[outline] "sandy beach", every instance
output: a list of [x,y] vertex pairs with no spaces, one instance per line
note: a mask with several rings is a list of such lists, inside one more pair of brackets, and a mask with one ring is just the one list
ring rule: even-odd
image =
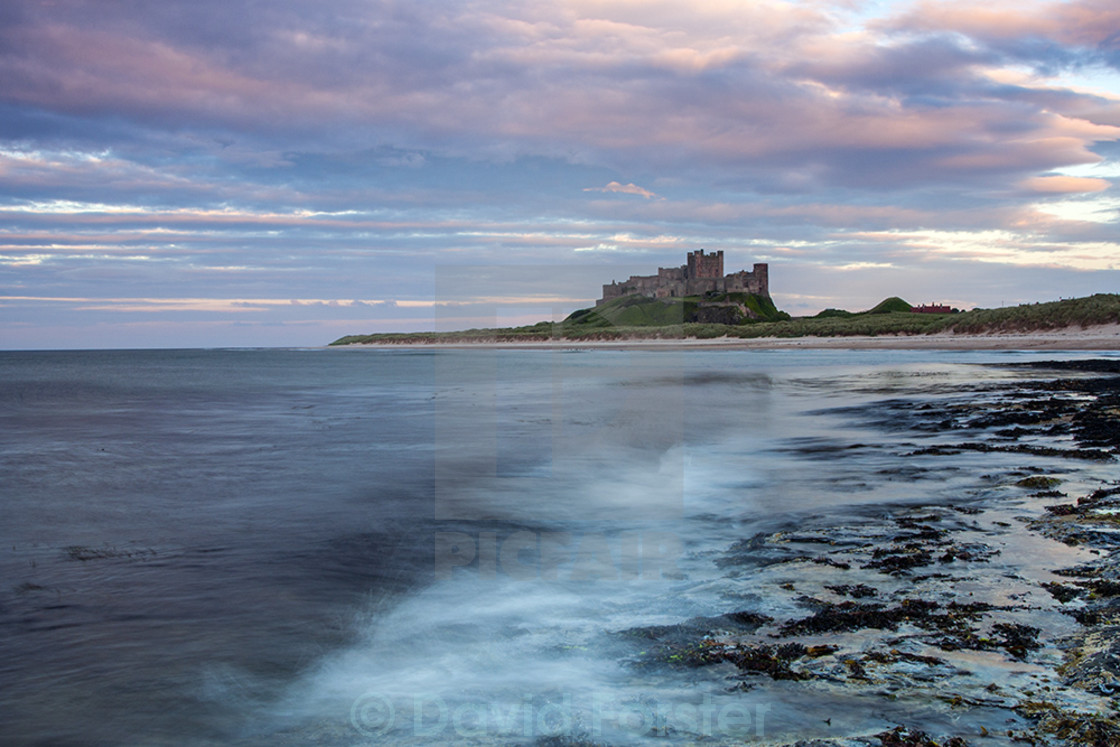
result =
[[1120,350],[1120,323],[1086,328],[1071,327],[1043,332],[972,334],[940,333],[925,335],[894,335],[870,337],[843,337],[763,338],[747,340],[724,338],[718,342],[737,348],[749,349],[812,348],[861,349],[1028,350]]
[[375,348],[408,346],[453,348],[495,346],[529,349],[622,349],[672,350],[697,347],[738,350],[757,349],[933,349],[956,350],[1085,350],[1108,351],[1120,350],[1120,323],[1083,328],[1077,326],[1051,330],[1016,333],[1008,332],[977,334],[939,333],[924,335],[900,335],[780,338],[772,337],[746,339],[725,337],[708,339],[571,340],[565,339],[534,341],[421,342],[354,344],[335,347],[344,348]]

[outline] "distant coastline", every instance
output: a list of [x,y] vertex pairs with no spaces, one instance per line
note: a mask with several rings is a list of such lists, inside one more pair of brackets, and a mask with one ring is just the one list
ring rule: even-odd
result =
[[734,324],[686,323],[627,326],[604,323],[586,324],[587,315],[581,309],[559,323],[543,322],[527,327],[464,330],[456,332],[385,333],[346,336],[329,344],[333,347],[433,346],[452,347],[491,345],[535,347],[644,347],[655,349],[702,346],[725,349],[836,348],[845,349],[957,349],[1120,350],[1120,294],[1097,294],[1089,297],[1052,302],[952,313],[916,313],[899,310],[901,299],[888,299],[869,311],[856,313],[830,310],[812,317]]
[[499,347],[533,349],[632,349],[671,350],[695,348],[737,350],[824,349],[863,349],[1026,350],[1077,350],[1120,351],[1120,324],[1074,327],[1044,332],[1006,333],[951,333],[867,336],[800,337],[790,338],[763,337],[748,339],[730,337],[710,338],[638,338],[599,340],[544,339],[538,340],[509,340],[479,337],[436,340],[420,336],[392,341],[378,341],[331,346],[335,349],[357,349],[401,347],[452,348]]

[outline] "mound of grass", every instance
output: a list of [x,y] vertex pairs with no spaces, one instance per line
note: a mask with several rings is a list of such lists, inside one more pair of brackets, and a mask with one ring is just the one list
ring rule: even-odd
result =
[[688,315],[694,313],[696,303],[690,299],[652,299],[637,295],[630,295],[614,299],[592,309],[584,309],[573,313],[563,323],[564,327],[579,326],[598,328],[611,327],[657,327],[682,324]]
[[631,295],[618,298],[596,307],[573,312],[563,323],[565,333],[588,328],[597,329],[635,327],[662,327],[696,322],[702,304],[720,305],[730,308],[737,306],[747,310],[733,315],[741,322],[750,322],[758,320],[772,321],[790,319],[789,315],[777,309],[770,297],[746,293],[727,293],[701,297],[653,299],[638,295]]
[[728,293],[713,299],[718,302],[725,301],[740,304],[754,314],[753,319],[747,321],[778,321],[787,320],[793,318],[787,313],[779,310],[769,296],[746,293]]
[[911,312],[911,305],[904,300],[898,297],[889,297],[865,313],[874,315],[896,313],[907,313]]

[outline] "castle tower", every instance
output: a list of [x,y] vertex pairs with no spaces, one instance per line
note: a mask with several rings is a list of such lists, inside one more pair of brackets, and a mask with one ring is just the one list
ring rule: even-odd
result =
[[705,250],[701,249],[687,254],[687,279],[720,279],[724,278],[723,265],[723,251],[719,250],[715,254],[705,255]]
[[752,275],[754,276],[755,284],[755,288],[753,292],[763,296],[769,297],[768,276],[768,264],[764,263],[754,263]]

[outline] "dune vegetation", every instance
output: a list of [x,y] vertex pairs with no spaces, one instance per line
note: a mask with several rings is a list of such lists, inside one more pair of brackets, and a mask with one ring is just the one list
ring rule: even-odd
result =
[[[770,298],[746,294],[728,294],[718,298],[651,299],[638,296],[625,296],[598,307],[578,310],[559,323],[547,322],[512,328],[471,329],[453,332],[389,333],[344,336],[330,345],[517,342],[532,342],[556,340],[701,339],[723,338],[880,336],[885,335],[922,335],[942,332],[972,334],[1029,332],[1120,323],[1120,294],[1101,294],[1052,302],[947,313],[915,313],[904,299],[892,297],[861,313],[829,308],[812,317],[792,317],[776,308]],[[699,317],[702,299],[709,307],[722,306],[738,320],[734,323],[693,321]]]

